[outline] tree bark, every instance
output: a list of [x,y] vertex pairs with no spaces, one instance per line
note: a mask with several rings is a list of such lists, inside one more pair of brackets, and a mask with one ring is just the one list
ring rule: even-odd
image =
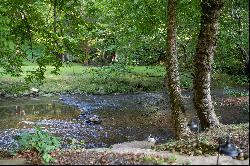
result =
[[211,66],[213,62],[213,58],[215,50],[219,23],[218,23],[220,12],[224,4],[224,0],[202,0],[201,3],[202,12],[201,21],[201,27],[196,48],[196,54],[194,58],[194,74],[195,76],[193,80],[194,96],[193,101],[194,99],[194,106],[196,110],[201,124],[201,128],[204,129],[212,127],[215,127],[219,125],[219,121],[215,113],[212,101],[210,92],[211,74]]
[[169,95],[171,113],[172,117],[172,121],[173,127],[175,131],[175,135],[176,139],[180,139],[187,135],[189,131],[186,120],[185,111],[183,100],[181,95],[180,82],[179,74],[178,69],[178,63],[176,45],[176,10],[177,0],[169,0],[168,3],[168,10],[167,17],[168,21],[167,32],[167,42],[166,69],[167,73],[166,78],[166,82]]

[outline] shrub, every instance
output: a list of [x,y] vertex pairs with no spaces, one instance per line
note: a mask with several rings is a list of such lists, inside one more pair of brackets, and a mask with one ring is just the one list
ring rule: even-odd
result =
[[19,145],[21,150],[33,150],[37,151],[42,158],[43,162],[46,164],[50,163],[49,162],[54,160],[54,158],[49,154],[54,151],[60,147],[60,139],[56,137],[52,136],[51,136],[46,132],[44,132],[38,127],[35,128],[35,134],[27,132],[21,134],[17,141]]

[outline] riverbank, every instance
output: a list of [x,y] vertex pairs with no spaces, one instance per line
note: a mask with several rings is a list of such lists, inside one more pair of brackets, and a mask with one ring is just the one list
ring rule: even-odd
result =
[[[78,149],[58,152],[54,153],[55,161],[50,163],[49,165],[139,165],[137,164],[146,165],[162,165],[160,164],[169,165],[216,165],[217,157],[216,150],[214,150],[214,154],[208,155],[210,154],[189,155],[178,152],[179,151],[174,152],[169,150],[155,150],[155,147],[163,146],[163,144],[158,145],[154,145],[154,143],[146,141],[132,141],[113,145],[109,148]],[[218,129],[214,129],[208,132],[202,133],[202,138],[210,141],[208,143],[212,144],[216,147],[218,146],[218,142],[211,141],[224,136],[219,133],[225,132],[226,133],[231,132],[232,139],[232,143],[238,147],[242,148],[249,149],[249,122],[244,124],[230,125],[223,125]],[[36,153],[30,151],[25,153],[21,153],[13,157],[8,160],[4,160],[4,162],[21,162],[27,165],[42,164],[38,157]],[[219,161],[219,165],[249,165],[249,156],[245,157],[244,159],[240,158],[234,158],[227,156],[221,155]],[[178,142],[180,147],[186,148],[182,143],[186,141],[182,140],[184,141]],[[192,141],[192,138],[187,139]],[[242,142],[245,144],[242,146]]]
[[[170,143],[164,144],[154,145],[154,143],[145,141],[135,141],[112,145],[110,148],[105,148],[91,149],[82,151],[75,152],[77,151],[67,152],[63,153],[57,157],[57,164],[74,164],[85,164],[89,165],[94,164],[106,164],[110,165],[119,164],[166,164],[170,165],[174,164],[183,165],[215,165],[217,157],[217,148],[219,144],[219,138],[224,139],[227,134],[231,136],[231,143],[235,145],[238,149],[242,149],[244,158],[239,157],[234,159],[230,157],[221,155],[219,162],[220,165],[249,165],[249,123],[243,123],[245,124],[229,125],[223,125],[219,128],[213,129],[209,131],[201,133],[199,137],[202,141],[199,143],[204,143],[208,146],[213,147],[210,151],[204,151],[204,149],[200,149],[192,144],[196,138],[196,136],[189,136],[186,140],[174,141],[171,142],[175,150],[167,147],[166,145]],[[199,150],[204,153],[200,153],[202,154],[190,153],[196,151]],[[186,155],[184,152],[185,149]],[[189,143],[187,146],[187,142]]]
[[[164,88],[165,66],[124,66],[116,65],[99,67],[89,66],[84,66],[80,64],[65,64],[60,68],[59,75],[52,74],[53,69],[51,66],[47,66],[47,70],[45,73],[45,78],[42,85],[37,82],[29,83],[25,82],[25,77],[29,75],[29,71],[33,71],[37,68],[36,64],[29,63],[22,67],[23,73],[18,77],[12,77],[9,75],[1,75],[0,80],[0,96],[19,96],[28,95],[31,93],[31,89],[37,89],[39,95],[48,95],[62,93],[71,93],[102,94],[123,93],[146,92],[161,92]],[[221,73],[214,73],[212,76],[212,88],[216,89],[217,88],[248,87],[247,76],[232,76]],[[192,77],[190,72],[186,71],[180,71],[181,87],[184,89],[192,89]],[[3,68],[0,68],[0,72],[2,72]]]
[[[151,142],[143,141],[133,141],[131,142],[127,142],[120,144],[116,144],[109,148],[100,148],[90,149],[79,151],[65,152],[58,156],[56,164],[61,165],[77,165],[81,164],[90,165],[135,165],[139,164],[144,165],[215,165],[217,160],[217,155],[196,155],[196,156],[181,154],[179,152],[163,151],[156,151],[151,148],[155,146]],[[234,159],[228,156],[220,156],[219,165],[249,165],[249,158],[241,159]],[[235,125],[229,125],[225,126],[227,129],[235,128]],[[241,135],[248,136],[247,131]],[[244,140],[248,142],[248,138],[244,136]],[[249,124],[245,124],[242,126],[249,126]],[[234,130],[233,135],[236,134]],[[250,145],[246,145],[247,148]],[[209,135],[210,137],[213,135]]]

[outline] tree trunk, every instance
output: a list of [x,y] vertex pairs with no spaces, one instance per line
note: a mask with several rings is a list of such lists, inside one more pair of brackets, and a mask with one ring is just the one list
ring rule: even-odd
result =
[[169,0],[168,3],[168,13],[167,42],[167,48],[166,69],[167,73],[166,77],[167,85],[169,96],[170,102],[170,106],[172,117],[172,121],[173,127],[175,131],[175,135],[176,139],[179,139],[183,137],[188,134],[189,130],[186,120],[184,104],[182,99],[180,86],[180,82],[178,70],[178,63],[176,47],[176,4],[177,4],[176,0]]
[[215,50],[218,31],[218,27],[219,23],[218,23],[220,12],[223,6],[224,2],[223,0],[202,0],[201,3],[202,10],[201,23],[201,27],[198,39],[198,43],[196,49],[196,54],[194,58],[194,74],[195,76],[193,80],[194,96],[193,101],[194,99],[194,106],[196,110],[201,124],[201,128],[204,129],[212,127],[215,127],[219,125],[219,121],[215,113],[212,101],[210,92],[211,74],[211,66],[213,62],[213,57]]

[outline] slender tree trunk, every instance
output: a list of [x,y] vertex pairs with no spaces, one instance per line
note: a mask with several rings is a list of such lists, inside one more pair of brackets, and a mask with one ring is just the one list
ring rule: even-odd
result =
[[182,99],[180,86],[180,82],[178,70],[178,63],[176,47],[176,10],[177,0],[169,0],[168,3],[168,12],[167,41],[167,48],[166,69],[167,73],[166,78],[168,91],[169,95],[170,103],[170,108],[171,110],[173,127],[175,131],[175,136],[178,140],[188,134],[189,130],[186,120],[184,104]]
[[201,124],[201,128],[204,129],[212,127],[215,127],[219,125],[219,121],[215,113],[212,101],[210,92],[211,72],[211,66],[213,62],[213,57],[215,50],[218,31],[218,27],[219,23],[218,23],[220,12],[224,4],[224,0],[202,0],[201,3],[202,10],[201,23],[201,27],[198,39],[198,43],[196,49],[196,54],[194,58],[194,74],[195,76],[193,80],[194,96],[193,101],[194,99],[194,105],[198,115]]

